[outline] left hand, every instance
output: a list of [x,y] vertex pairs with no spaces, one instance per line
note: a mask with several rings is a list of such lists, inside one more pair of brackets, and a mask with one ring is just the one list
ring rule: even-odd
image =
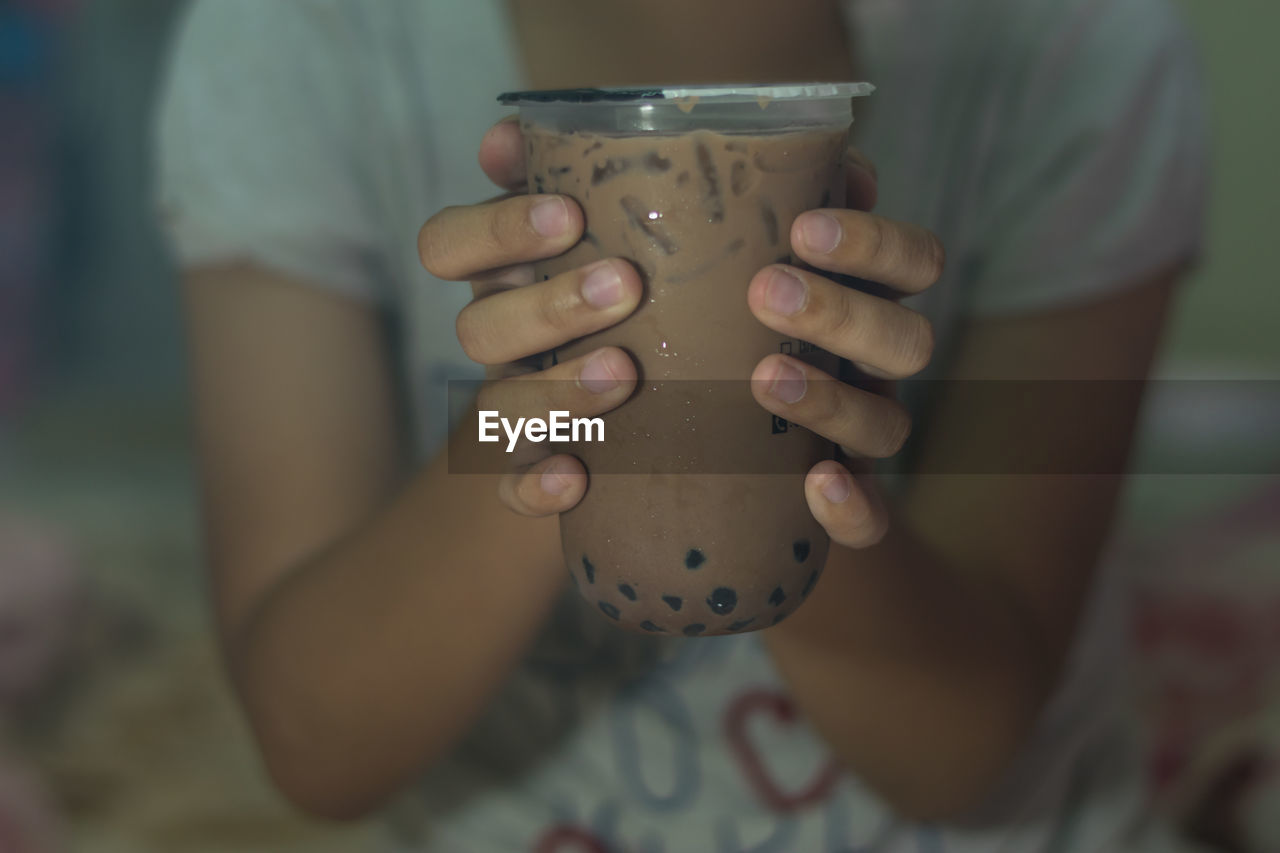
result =
[[[854,549],[878,543],[888,529],[888,513],[868,474],[868,460],[893,456],[901,449],[911,430],[910,416],[898,400],[847,384],[795,358],[775,353],[761,360],[751,376],[754,397],[765,409],[837,443],[850,465],[829,459],[813,467],[805,480],[806,499],[813,514],[835,542]],[[915,375],[930,362],[934,343],[933,327],[925,317],[893,301],[839,284],[823,276],[793,266],[778,264],[763,269],[749,284],[748,305],[761,323],[786,335],[815,344],[849,362],[860,372],[875,379],[894,380]],[[849,173],[851,206],[866,208],[808,211],[795,220],[789,237],[796,257],[814,268],[880,283],[903,295],[921,292],[939,281],[946,256],[940,240],[926,229],[866,213],[875,202],[875,172],[855,153]]]

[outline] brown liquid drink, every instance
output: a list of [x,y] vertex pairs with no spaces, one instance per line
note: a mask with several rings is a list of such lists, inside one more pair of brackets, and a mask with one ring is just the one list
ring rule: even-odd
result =
[[573,103],[559,120],[539,120],[538,106],[522,108],[531,192],[565,194],[584,209],[587,233],[573,251],[537,265],[539,281],[609,256],[626,258],[640,271],[646,286],[645,301],[627,321],[547,354],[547,366],[612,344],[626,350],[636,362],[641,380],[636,395],[605,417],[605,441],[572,446],[592,477],[581,504],[560,517],[566,564],[579,590],[601,613],[627,628],[659,634],[709,635],[761,629],[783,620],[810,594],[826,560],[828,540],[804,501],[803,477],[816,462],[833,455],[831,443],[797,426],[777,421],[753,399],[748,378],[762,357],[786,351],[834,373],[834,358],[761,325],[748,308],[746,294],[750,279],[771,262],[791,262],[790,229],[800,212],[844,203],[843,157],[850,123],[848,93],[820,120],[796,127],[793,116],[761,121],[770,108],[757,97],[735,105],[705,104],[747,119],[743,126],[715,130],[715,115],[700,127],[701,102],[663,105],[679,128],[637,132],[565,127],[562,117],[597,105]]

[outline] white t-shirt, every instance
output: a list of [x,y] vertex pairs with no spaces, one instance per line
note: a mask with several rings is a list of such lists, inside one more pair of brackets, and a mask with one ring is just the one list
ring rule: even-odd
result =
[[[1067,677],[977,829],[916,826],[897,819],[851,775],[833,773],[826,747],[799,717],[757,634],[692,640],[633,636],[616,631],[568,590],[536,645],[460,748],[403,797],[389,824],[388,844],[403,851],[721,853],[1168,849],[1169,841],[1131,832],[1143,797],[1139,764],[1120,700],[1124,642],[1118,571],[1108,563],[1096,584]],[[425,458],[447,434],[446,380],[481,378],[455,341],[454,319],[471,296],[468,286],[434,280],[418,265],[416,231],[439,208],[494,196],[475,162],[479,138],[504,113],[493,97],[524,85],[501,0],[445,4],[407,0],[197,0],[182,27],[159,115],[158,202],[181,264],[247,259],[388,311],[394,319],[418,444]],[[1105,294],[1199,251],[1205,204],[1206,127],[1194,50],[1166,0],[847,0],[847,12],[874,98],[857,104],[856,141],[880,169],[880,214],[932,228],[948,245],[949,269],[938,286],[905,302],[930,317],[938,333],[938,355],[926,378],[940,374],[965,318],[1054,308]]]

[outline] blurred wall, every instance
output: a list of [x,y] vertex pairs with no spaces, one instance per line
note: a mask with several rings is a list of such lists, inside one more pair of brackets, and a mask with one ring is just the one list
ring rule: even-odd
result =
[[81,2],[63,37],[59,97],[63,117],[65,172],[63,199],[70,226],[60,247],[63,278],[52,297],[46,326],[52,338],[46,351],[61,379],[77,386],[171,393],[180,390],[183,374],[177,293],[152,217],[149,192],[151,103],[171,22],[182,4],[168,0],[109,0],[105,2]]
[[1280,30],[1280,3],[1275,0],[1178,0],[1200,41],[1208,79],[1214,134],[1214,198],[1210,221],[1208,257],[1183,295],[1165,357],[1177,365],[1214,364],[1257,368],[1270,378],[1280,379],[1280,234],[1280,129],[1274,37]]

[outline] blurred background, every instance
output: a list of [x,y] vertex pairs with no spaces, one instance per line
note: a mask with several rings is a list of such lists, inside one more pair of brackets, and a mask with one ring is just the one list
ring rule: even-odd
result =
[[[170,0],[0,0],[0,851],[9,852],[14,826],[53,849],[119,852],[354,850],[366,830],[322,828],[294,818],[270,790],[222,685],[205,617],[193,466],[189,455],[179,295],[149,210],[149,110],[177,5]],[[1148,475],[1132,478],[1114,557],[1138,565],[1131,600],[1132,626],[1143,661],[1133,698],[1148,724],[1151,774],[1164,809],[1207,850],[1280,851],[1280,478],[1260,475]],[[1183,0],[1182,5],[1199,38],[1213,102],[1215,186],[1208,259],[1185,290],[1159,369],[1162,377],[1207,379],[1194,394],[1157,391],[1148,404],[1140,446],[1144,471],[1187,454],[1232,454],[1225,471],[1276,470],[1280,413],[1257,380],[1280,381],[1280,206],[1280,118],[1274,88],[1280,69],[1270,40],[1280,29],[1280,2]]]

